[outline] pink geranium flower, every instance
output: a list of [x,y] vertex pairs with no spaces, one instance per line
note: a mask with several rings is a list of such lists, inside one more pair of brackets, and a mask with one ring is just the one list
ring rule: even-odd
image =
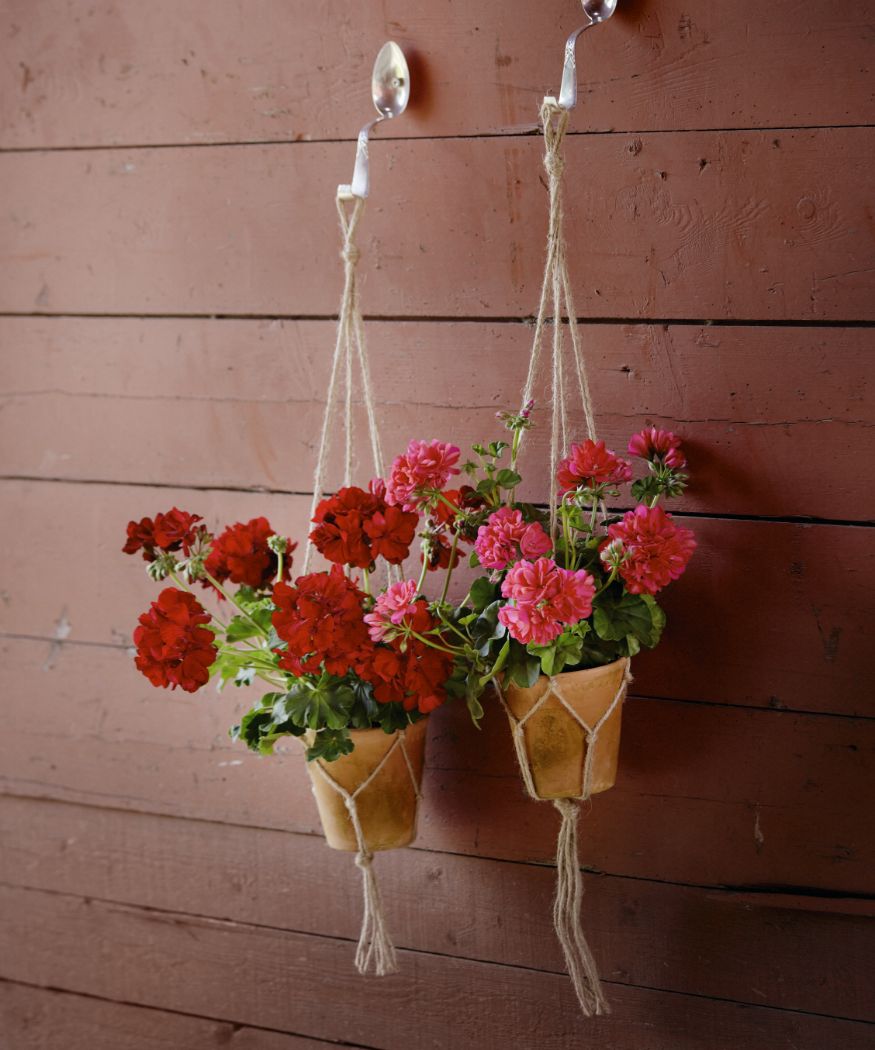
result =
[[501,570],[519,558],[521,554],[528,558],[537,558],[551,549],[552,542],[539,523],[526,524],[520,510],[502,507],[491,515],[485,524],[479,527],[474,547],[480,562],[485,568]]
[[388,503],[402,507],[406,511],[414,510],[447,484],[451,475],[461,473],[455,465],[459,459],[460,449],[456,446],[437,441],[427,442],[414,440],[409,443],[407,452],[395,459],[386,487],[386,498]]
[[631,480],[632,474],[631,465],[606,447],[604,441],[594,441],[587,439],[581,444],[572,445],[568,456],[560,463],[557,473],[557,479],[563,492],[580,487],[593,487],[606,484],[620,484]]
[[675,469],[683,469],[686,465],[686,460],[681,448],[681,439],[672,432],[651,427],[646,428],[631,437],[628,446],[628,453],[651,462],[658,462]]
[[427,604],[421,599],[417,600],[417,588],[413,580],[394,583],[377,597],[373,612],[364,616],[371,639],[376,642],[385,641],[400,634],[399,629],[406,624],[416,627]]
[[675,524],[671,516],[659,507],[648,507],[643,504],[625,514],[622,521],[608,527],[608,536],[612,542],[608,548],[616,555],[618,541],[625,555],[619,567],[619,573],[625,582],[627,591],[634,594],[654,594],[683,574],[697,544],[691,531]]
[[513,603],[499,609],[498,618],[507,628],[512,638],[523,644],[548,645],[560,635],[566,625],[579,622],[591,614],[595,588],[593,577],[584,570],[570,571],[561,568],[550,558],[539,558],[536,562],[520,561],[509,570],[502,584],[502,595]]

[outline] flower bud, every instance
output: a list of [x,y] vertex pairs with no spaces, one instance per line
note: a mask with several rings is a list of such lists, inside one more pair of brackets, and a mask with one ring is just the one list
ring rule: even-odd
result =
[[267,544],[270,550],[277,554],[285,554],[288,549],[288,541],[285,537],[275,534],[268,537]]

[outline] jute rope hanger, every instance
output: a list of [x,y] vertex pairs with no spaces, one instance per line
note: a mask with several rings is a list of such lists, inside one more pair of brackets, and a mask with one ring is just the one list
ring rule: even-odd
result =
[[[343,432],[344,448],[343,485],[348,486],[352,482],[354,437],[353,392],[354,382],[354,364],[358,366],[362,397],[366,414],[370,448],[375,476],[381,477],[385,471],[359,299],[357,269],[361,254],[354,238],[366,203],[363,197],[350,197],[342,185],[338,190],[336,201],[342,237],[341,257],[344,269],[344,281],[339,313],[336,342],[332,362],[313,483],[313,496],[310,515],[311,520],[323,497],[333,428],[338,422],[336,418],[342,391],[343,414],[339,422]],[[308,572],[313,552],[313,543],[308,537],[304,558],[303,571]]]
[[373,855],[368,846],[360,821],[357,806],[358,797],[370,786],[396,750],[400,749],[414,790],[416,805],[415,811],[417,820],[421,793],[406,746],[406,731],[401,729],[370,775],[351,793],[327,772],[319,760],[314,761],[313,766],[323,781],[342,797],[350,817],[358,847],[356,862],[363,875],[363,920],[354,962],[359,973],[366,974],[372,965],[377,976],[383,976],[398,971],[396,952],[384,918],[381,895],[372,866]]
[[[570,337],[572,365],[582,406],[587,437],[597,441],[595,415],[567,267],[563,204],[564,141],[569,119],[569,109],[549,96],[544,98],[540,111],[545,145],[544,165],[548,176],[549,214],[546,261],[528,371],[522,398],[522,410],[531,402],[541,359],[549,307],[552,319],[550,386],[551,420],[550,461],[550,530],[555,545],[557,535],[558,473],[559,459],[569,444],[569,386],[562,321],[564,312]],[[631,679],[630,660],[626,657],[621,682],[607,710],[593,727],[586,723],[563,696],[560,678],[551,677],[542,696],[522,719],[515,718],[498,684],[496,689],[508,717],[521,774],[530,798],[539,799],[525,746],[525,723],[553,696],[583,730],[586,744],[578,797],[552,800],[561,817],[556,856],[557,879],[552,918],[583,1016],[602,1015],[610,1012],[580,920],[583,888],[578,856],[579,801],[591,798],[592,767],[600,729],[623,702]]]

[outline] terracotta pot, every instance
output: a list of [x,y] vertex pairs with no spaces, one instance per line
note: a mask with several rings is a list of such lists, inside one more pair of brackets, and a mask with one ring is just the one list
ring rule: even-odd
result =
[[[549,697],[538,711],[525,722],[523,729],[525,747],[537,796],[542,799],[576,798],[582,795],[583,766],[587,747],[584,731],[554,695]],[[609,708],[622,682],[626,661],[622,659],[605,666],[559,674],[555,680],[566,701],[589,726],[593,727]],[[619,703],[609,718],[600,728],[593,753],[591,793],[601,792],[613,786],[616,778],[623,706]],[[532,688],[522,688],[510,683],[504,685],[504,700],[515,718],[520,721],[548,689],[550,679],[541,675]]]
[[[375,778],[356,798],[357,812],[368,849],[372,852],[402,847],[410,844],[416,837],[417,797],[400,744],[388,759]],[[378,729],[350,730],[355,750],[332,763],[317,759],[329,775],[351,794],[365,782],[397,739],[399,733],[387,734]],[[359,847],[343,796],[307,763],[327,844],[333,849],[355,852]],[[406,728],[405,746],[417,783],[421,785],[425,749],[427,717]]]

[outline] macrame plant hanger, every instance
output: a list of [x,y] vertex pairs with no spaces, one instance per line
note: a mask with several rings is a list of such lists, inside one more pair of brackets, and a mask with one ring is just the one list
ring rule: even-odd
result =
[[[586,29],[612,16],[617,0],[584,0],[583,6],[589,22],[567,39],[560,97],[546,96],[539,110],[545,145],[544,163],[549,185],[549,216],[546,261],[528,371],[522,398],[522,412],[530,406],[540,368],[548,317],[552,317],[551,361],[550,524],[554,545],[556,540],[557,473],[560,457],[568,448],[570,385],[576,384],[582,406],[587,437],[596,441],[595,416],[567,266],[563,210],[564,141],[571,109],[576,105],[577,83],[575,52],[577,37]],[[522,776],[529,796],[539,800],[525,745],[525,723],[553,696],[583,730],[586,747],[578,796],[552,800],[561,817],[556,856],[557,882],[553,910],[554,925],[581,1009],[586,1017],[610,1012],[581,923],[582,883],[578,854],[579,802],[590,800],[592,785],[592,762],[600,730],[623,701],[631,678],[630,660],[626,659],[619,686],[606,712],[592,726],[582,719],[562,694],[561,676],[551,677],[544,693],[522,719],[516,719],[499,687],[498,693],[509,720]],[[567,343],[563,333],[562,316],[566,316],[573,378],[568,378]]]
[[[357,370],[367,425],[374,476],[383,477],[384,465],[359,298],[357,268],[361,254],[355,238],[369,192],[368,134],[379,122],[401,115],[408,104],[410,87],[408,66],[401,48],[391,40],[382,47],[375,62],[371,86],[378,117],[364,126],[359,133],[352,183],[337,186],[336,202],[341,232],[344,278],[336,338],[314,475],[311,520],[324,494],[333,432],[339,429],[343,439],[343,486],[352,484],[354,449],[354,377]],[[313,763],[318,775],[342,797],[352,823],[358,848],[356,863],[362,872],[364,913],[355,962],[362,975],[372,968],[378,977],[398,971],[395,950],[385,922],[379,889],[372,865],[373,858],[358,816],[357,799],[373,782],[397,747],[401,749],[418,803],[421,791],[405,746],[405,735],[403,730],[367,778],[351,793],[326,771],[318,759]],[[308,538],[302,570],[308,573],[314,546]],[[395,569],[389,566],[390,580]]]

